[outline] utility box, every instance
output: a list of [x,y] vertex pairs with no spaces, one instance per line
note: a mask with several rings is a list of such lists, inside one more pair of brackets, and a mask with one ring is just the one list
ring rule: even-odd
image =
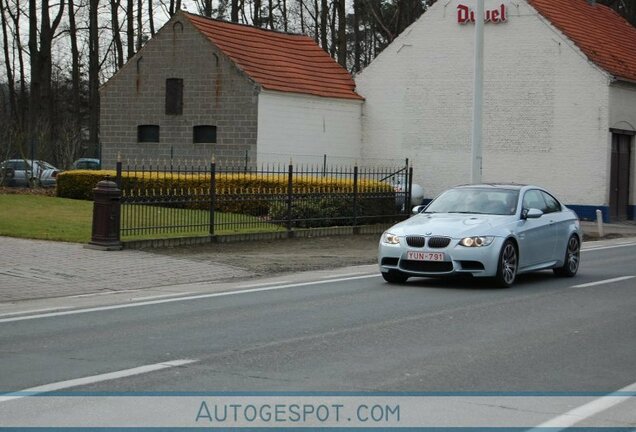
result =
[[108,175],[104,180],[100,181],[93,190],[94,194],[94,201],[92,231],[92,236],[90,241],[88,247],[95,249],[106,250],[122,250],[122,245],[120,238],[120,227],[121,191],[115,182],[110,180]]

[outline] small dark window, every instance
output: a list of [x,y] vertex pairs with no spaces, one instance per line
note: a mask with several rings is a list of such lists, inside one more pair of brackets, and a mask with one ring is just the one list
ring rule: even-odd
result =
[[181,115],[183,111],[183,79],[174,78],[170,78],[166,80],[165,114],[169,115]]
[[138,142],[159,142],[159,131],[160,127],[157,125],[138,125]]
[[197,126],[194,126],[193,131],[193,143],[216,143],[216,126],[208,125],[201,125]]

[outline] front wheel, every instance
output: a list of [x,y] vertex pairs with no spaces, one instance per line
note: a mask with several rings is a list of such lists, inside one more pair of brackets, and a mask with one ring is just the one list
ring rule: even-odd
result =
[[580,243],[579,238],[575,235],[573,235],[569,238],[566,250],[563,266],[558,268],[553,269],[555,275],[565,277],[571,277],[575,276],[578,271],[580,260]]
[[516,278],[518,265],[518,257],[516,248],[512,241],[506,240],[503,245],[499,257],[497,273],[495,277],[495,281],[499,287],[506,288],[512,286]]
[[391,283],[404,283],[408,280],[408,276],[401,272],[396,270],[389,270],[391,271],[381,273],[385,281]]

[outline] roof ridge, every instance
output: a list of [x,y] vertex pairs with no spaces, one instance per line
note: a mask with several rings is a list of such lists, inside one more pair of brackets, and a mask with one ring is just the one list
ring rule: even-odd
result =
[[193,17],[224,24],[231,26],[244,27],[256,31],[268,32],[276,34],[301,37],[308,38],[312,40],[309,36],[299,33],[286,32],[278,30],[268,29],[269,28],[258,27],[248,24],[235,22],[208,17],[199,14],[195,14],[187,11],[181,10],[183,14]]

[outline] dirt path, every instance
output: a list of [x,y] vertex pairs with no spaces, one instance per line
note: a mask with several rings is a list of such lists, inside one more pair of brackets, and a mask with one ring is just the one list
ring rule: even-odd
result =
[[359,235],[307,238],[301,238],[265,241],[216,244],[160,249],[144,249],[149,252],[202,261],[207,260],[239,267],[260,274],[305,271],[375,263],[377,259],[377,247],[380,235]]

